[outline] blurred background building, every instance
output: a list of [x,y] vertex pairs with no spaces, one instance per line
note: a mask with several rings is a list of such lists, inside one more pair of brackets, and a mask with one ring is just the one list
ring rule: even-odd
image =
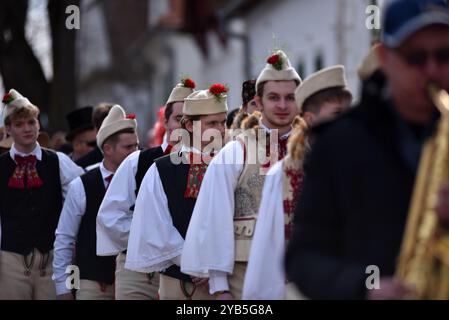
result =
[[[276,49],[284,49],[303,78],[321,68],[336,64],[345,64],[351,91],[357,96],[360,87],[356,71],[379,31],[366,29],[367,5],[382,5],[384,1],[366,0],[128,0],[1,0],[0,5],[0,75],[4,89],[16,88],[43,109],[43,124],[48,132],[66,129],[65,114],[72,109],[105,101],[121,104],[128,112],[138,114],[140,140],[146,140],[146,134],[156,120],[159,107],[164,104],[173,86],[185,75],[192,77],[200,88],[206,88],[216,82],[226,83],[231,88],[228,101],[230,109],[239,107],[241,102],[241,85],[244,80],[257,77],[269,53]],[[70,4],[80,8],[80,30],[69,30],[64,26],[68,15],[65,11]]]

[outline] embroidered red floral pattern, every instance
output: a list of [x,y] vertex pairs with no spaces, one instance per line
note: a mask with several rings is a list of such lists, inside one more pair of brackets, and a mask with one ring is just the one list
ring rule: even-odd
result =
[[188,154],[190,161],[190,166],[188,174],[187,181],[186,189],[184,195],[185,198],[191,198],[196,199],[198,196],[204,176],[208,166],[209,162],[201,161],[194,161],[194,157],[199,155],[195,155],[192,153]]
[[36,167],[37,158],[33,155],[31,155],[24,157],[15,154],[15,161],[17,165],[12,175],[9,180],[8,185],[10,188],[21,189],[25,189],[25,177],[26,179],[26,188],[38,188],[42,186],[43,182],[38,175]]
[[284,209],[285,223],[285,238],[288,240],[291,236],[293,225],[293,217],[295,209],[296,204],[298,200],[301,190],[304,176],[302,171],[295,169],[287,168],[289,169],[285,169],[285,177],[288,181],[288,196],[284,196],[283,205]]

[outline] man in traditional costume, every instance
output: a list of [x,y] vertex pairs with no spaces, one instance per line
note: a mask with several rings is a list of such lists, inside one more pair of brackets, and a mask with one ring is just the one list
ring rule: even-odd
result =
[[83,170],[72,162],[66,155],[40,147],[37,141],[39,130],[39,109],[13,88],[4,96],[3,101],[6,105],[3,113],[6,132],[13,138],[13,144],[10,150],[0,156],[0,221],[1,225],[0,278],[0,299],[52,299],[56,297],[54,285],[51,279],[52,272],[53,248],[55,233],[64,199],[69,183],[75,178],[82,174]]
[[[181,271],[196,277],[209,278],[210,293],[217,295],[219,299],[240,299],[242,294],[243,281],[256,219],[259,207],[265,175],[271,165],[285,156],[287,140],[292,130],[292,122],[298,111],[295,102],[295,91],[301,80],[284,52],[279,51],[268,58],[266,67],[261,72],[256,83],[257,92],[256,99],[262,111],[261,119],[255,122],[256,126],[227,144],[212,161],[206,173],[201,191],[197,201],[187,233],[181,260]],[[271,132],[273,134],[270,139],[266,138]],[[267,144],[271,140],[276,140]]]
[[66,283],[69,276],[66,272],[67,267],[73,264],[79,269],[79,289],[76,293],[76,300],[114,300],[114,292],[115,256],[98,257],[96,253],[96,219],[99,207],[111,180],[120,163],[131,153],[137,150],[138,142],[136,131],[137,122],[134,115],[127,115],[120,105],[114,105],[104,120],[97,134],[97,144],[105,157],[99,166],[71,182],[70,186],[59,221],[56,235],[53,267],[56,292],[59,299],[73,299],[71,288]]
[[136,198],[143,178],[148,169],[156,159],[171,152],[173,146],[178,141],[171,141],[170,137],[173,131],[179,128],[184,100],[187,96],[194,92],[195,84],[191,79],[184,79],[174,87],[166,103],[165,114],[165,123],[167,130],[167,140],[160,146],[133,153],[125,159],[117,170],[101,204],[97,218],[97,254],[101,256],[117,256],[116,275],[116,299],[120,300],[137,299],[158,299],[159,275],[155,273],[144,274],[125,269],[124,267],[129,234]]
[[296,90],[296,101],[301,117],[298,124],[289,139],[287,156],[271,168],[264,183],[263,193],[246,273],[243,294],[243,299],[290,299],[302,297],[296,293],[292,283],[287,283],[284,270],[284,262],[285,248],[291,234],[294,209],[298,199],[304,176],[303,171],[303,164],[309,145],[307,133],[308,129],[320,123],[333,119],[349,107],[352,97],[348,89],[343,66],[335,66],[318,71],[307,78]]
[[[209,139],[203,139],[209,129],[215,130],[214,143],[218,148],[224,138],[227,109],[227,90],[222,84],[215,84],[210,89],[196,92],[187,97],[184,101],[182,127],[189,132],[189,138],[184,140],[180,152],[156,160],[145,176],[136,202],[136,206],[129,239],[127,260],[124,267],[141,272],[160,272],[160,287],[159,291],[160,299],[210,299],[214,297],[208,293],[207,281],[194,278],[181,272],[179,266],[185,236],[201,185],[203,177],[210,159],[207,150]],[[201,128],[196,131],[198,124]]]

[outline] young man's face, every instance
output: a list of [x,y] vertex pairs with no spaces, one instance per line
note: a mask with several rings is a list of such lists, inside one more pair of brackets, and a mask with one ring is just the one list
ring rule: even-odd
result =
[[271,129],[284,129],[290,127],[292,122],[298,111],[295,102],[295,90],[297,86],[295,81],[268,81],[264,84],[263,97],[256,96],[256,100],[262,111],[262,123]]
[[114,145],[108,145],[106,142],[103,147],[105,157],[109,157],[112,163],[118,167],[125,158],[130,154],[138,149],[138,138],[136,133],[121,133],[118,138],[118,142]]
[[320,123],[331,120],[335,118],[339,115],[344,112],[349,108],[351,101],[350,99],[345,99],[340,101],[334,100],[328,101],[322,104],[319,110],[318,114],[313,114],[315,113],[309,111],[305,112],[303,117],[309,126],[312,127]]
[[[219,141],[215,141],[213,142],[217,143],[217,148],[221,148],[223,143],[224,143],[224,138],[226,126],[226,121],[227,113],[221,113],[217,114],[208,115],[201,117],[200,122],[201,120],[201,134],[203,135],[205,131],[210,129],[215,130],[219,132],[221,136],[221,142],[219,146],[218,144]],[[204,147],[208,145],[211,141],[211,140],[207,141],[202,142],[202,147],[204,150]]]
[[449,28],[442,26],[429,26],[415,33],[408,39],[397,49],[391,49],[381,45],[377,51],[380,64],[383,71],[387,76],[390,89],[393,96],[402,106],[397,107],[407,108],[406,113],[418,116],[429,113],[433,109],[433,105],[430,100],[426,91],[426,85],[431,82],[437,85],[442,89],[449,90]]
[[[193,132],[193,141],[201,141],[201,148],[203,149],[210,144],[212,140],[214,141],[214,147],[217,143],[216,147],[217,149],[221,148],[224,142],[224,138],[226,126],[226,118],[227,114],[225,112],[221,113],[201,116],[199,121],[201,125],[201,131],[197,132],[194,129],[194,125],[190,120],[186,124],[186,128],[189,132]],[[214,137],[219,135],[221,137],[221,141],[216,141],[215,139],[207,139],[208,137],[203,133],[210,129],[214,130],[205,134],[214,133]],[[205,142],[202,138],[204,138]]]
[[[180,122],[182,118],[182,116],[183,102],[177,102],[172,105],[173,110],[168,120],[165,121],[165,125],[167,133],[167,137],[170,139],[171,134],[174,130],[179,129],[181,128],[181,124]],[[175,144],[179,141],[171,141],[170,140],[171,144]]]
[[15,119],[8,125],[6,125],[6,131],[13,139],[15,144],[19,147],[26,149],[30,148],[34,146],[37,140],[40,127],[39,124],[38,119],[34,117],[27,117],[25,118],[21,118]]

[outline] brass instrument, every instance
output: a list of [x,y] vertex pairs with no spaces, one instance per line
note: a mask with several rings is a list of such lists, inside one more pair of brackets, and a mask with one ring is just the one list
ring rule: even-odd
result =
[[438,192],[442,185],[449,181],[449,95],[446,91],[442,90],[431,84],[427,88],[431,99],[441,114],[434,137],[425,144],[422,152],[405,231],[396,271],[396,276],[405,283],[414,287],[417,299],[449,299],[449,231],[442,228],[439,224],[435,209]]

